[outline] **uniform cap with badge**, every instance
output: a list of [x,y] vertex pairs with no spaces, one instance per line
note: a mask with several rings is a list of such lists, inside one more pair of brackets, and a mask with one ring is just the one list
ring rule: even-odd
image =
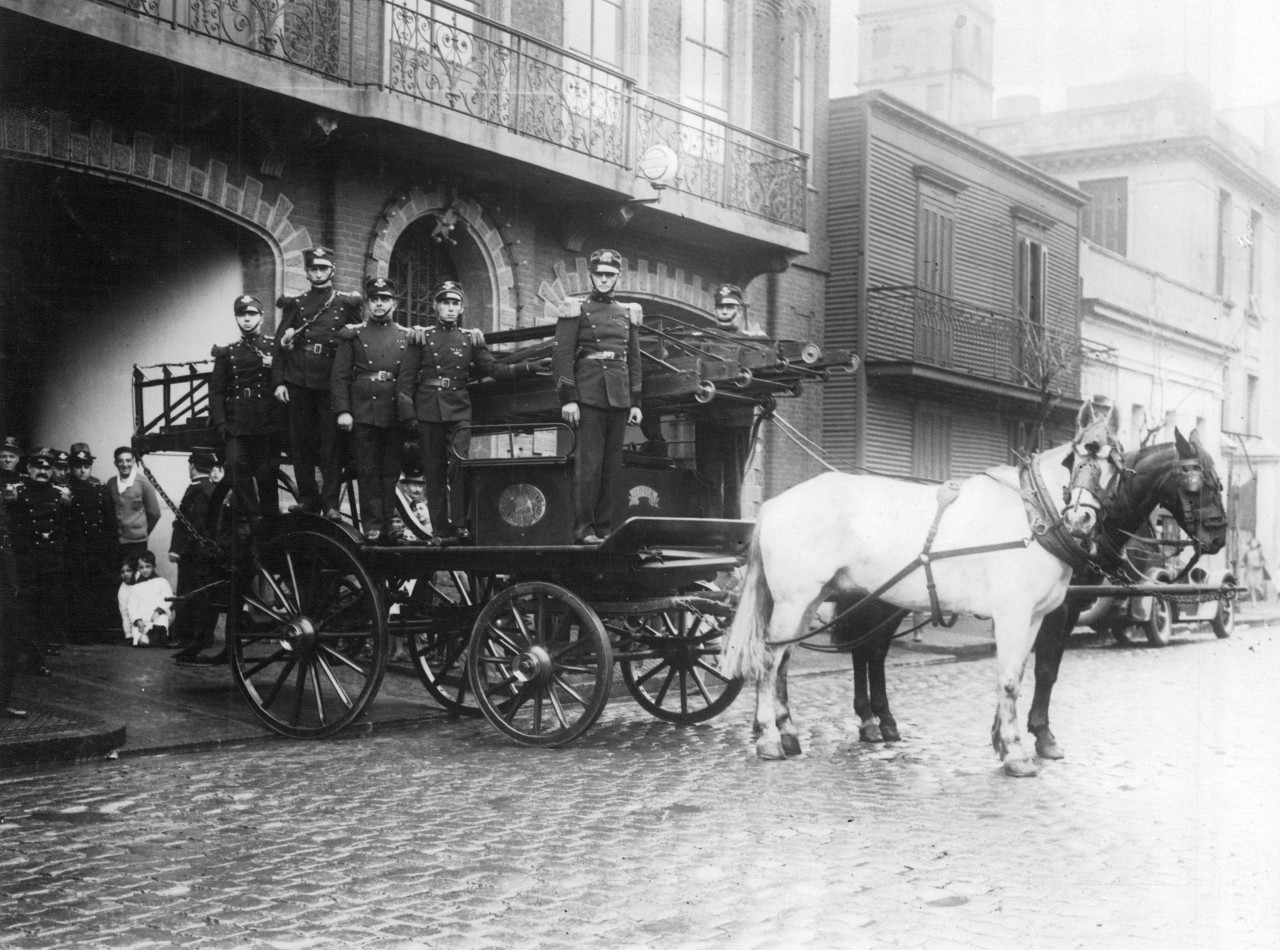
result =
[[590,254],[588,270],[593,273],[603,273],[620,274],[622,267],[622,257],[618,251],[611,249],[597,249]]
[[384,277],[371,277],[366,281],[364,286],[366,297],[372,298],[378,296],[386,296],[395,297],[397,294],[397,287],[391,279]]
[[465,304],[466,300],[465,292],[459,283],[455,281],[448,280],[443,282],[436,287],[432,294],[432,301],[451,300]]
[[20,456],[22,455],[22,447],[16,436],[5,436],[0,442],[0,452],[11,452]]
[[70,459],[69,453],[60,449],[53,449],[53,461],[55,465],[59,467],[65,467],[69,465]]
[[330,249],[318,245],[303,252],[305,266],[309,268],[314,266],[325,265],[332,267],[334,266],[334,252]]
[[37,461],[43,461],[48,462],[51,466],[56,460],[56,451],[49,447],[38,447],[27,457],[28,465]]
[[233,305],[234,313],[237,316],[256,310],[260,316],[263,311],[262,303],[257,298],[248,294],[243,294],[236,297]]
[[738,285],[725,283],[718,286],[715,291],[714,296],[715,304],[718,306],[725,303],[733,303],[741,306],[745,303],[742,289]]
[[70,457],[71,465],[91,464],[96,460],[86,443],[76,443],[71,446]]

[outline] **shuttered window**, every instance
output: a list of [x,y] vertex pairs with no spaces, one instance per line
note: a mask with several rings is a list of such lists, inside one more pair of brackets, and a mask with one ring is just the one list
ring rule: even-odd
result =
[[949,413],[935,406],[920,404],[915,407],[913,423],[913,476],[941,481],[950,477],[951,465],[951,419]]
[[1015,276],[1017,316],[1040,326],[1044,324],[1046,290],[1046,277],[1048,266],[1048,249],[1040,241],[1019,234],[1017,244]]
[[919,181],[919,192],[916,258],[917,287],[949,298],[952,293],[952,275],[954,260],[954,240],[956,213],[954,194],[929,182]]
[[1089,201],[1082,210],[1081,223],[1082,236],[1101,247],[1122,255],[1127,255],[1127,178],[1111,178],[1079,182],[1079,188],[1089,196]]

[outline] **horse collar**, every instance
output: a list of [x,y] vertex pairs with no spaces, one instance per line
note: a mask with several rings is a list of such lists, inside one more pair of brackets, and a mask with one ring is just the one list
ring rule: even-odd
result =
[[1050,499],[1048,490],[1034,458],[1019,458],[1019,475],[1020,493],[1034,539],[1048,552],[1075,570],[1083,570],[1093,566],[1094,562],[1091,555],[1064,527],[1061,515]]

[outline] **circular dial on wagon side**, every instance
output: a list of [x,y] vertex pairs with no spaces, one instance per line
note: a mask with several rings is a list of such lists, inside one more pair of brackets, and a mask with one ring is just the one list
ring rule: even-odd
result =
[[504,521],[513,526],[523,528],[537,524],[545,516],[547,503],[544,493],[536,486],[526,483],[516,483],[503,490],[498,501],[499,512]]

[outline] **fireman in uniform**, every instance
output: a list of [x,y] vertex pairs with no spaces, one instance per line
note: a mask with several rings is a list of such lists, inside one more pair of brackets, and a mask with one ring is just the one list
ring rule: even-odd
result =
[[445,281],[433,291],[432,305],[436,323],[414,329],[414,344],[398,387],[401,419],[419,426],[424,485],[435,544],[469,540],[469,532],[462,522],[468,507],[459,487],[459,459],[468,458],[472,409],[467,384],[472,375],[508,379],[531,375],[549,368],[549,359],[510,365],[499,363],[488,349],[480,330],[459,327],[466,303],[465,291],[456,281]]
[[[736,519],[741,518],[741,486],[752,447],[755,430],[755,404],[718,398],[700,410],[696,418],[695,433],[695,461],[697,474],[708,490],[708,517]],[[743,291],[736,284],[721,284],[714,293],[717,332],[748,340],[763,338],[764,334],[746,325]]]
[[27,648],[33,672],[39,675],[50,675],[43,661],[43,654],[57,655],[58,651],[52,644],[61,639],[66,598],[64,570],[71,492],[53,482],[54,449],[38,448],[28,458],[28,479],[10,488],[13,499],[9,504],[12,526],[11,543],[17,566],[20,587],[18,628],[24,631],[28,639]]
[[[282,312],[273,350],[272,379],[276,398],[287,406],[290,453],[300,498],[297,508],[339,520],[338,504],[342,469],[341,439],[331,407],[331,378],[341,328],[362,322],[362,297],[357,293],[341,293],[333,287],[334,255],[328,248],[316,247],[304,252],[306,274],[312,288],[298,297],[283,297],[276,301]],[[323,487],[316,483],[318,465]]]
[[393,545],[404,539],[391,531],[391,520],[395,513],[395,488],[400,472],[401,448],[401,426],[397,405],[397,378],[408,354],[409,332],[393,320],[397,303],[395,285],[387,278],[377,277],[365,282],[368,319],[363,325],[343,331],[332,374],[332,407],[339,430],[352,433],[358,476],[361,519],[367,541]]
[[69,456],[71,476],[68,485],[71,496],[68,518],[66,569],[70,615],[68,627],[79,643],[114,643],[119,639],[118,632],[116,592],[119,582],[119,532],[114,501],[107,488],[91,475],[94,458],[86,443],[75,443]]
[[619,481],[626,425],[641,423],[642,371],[637,327],[643,318],[638,304],[619,304],[612,295],[621,273],[621,255],[615,250],[595,250],[589,257],[589,274],[593,290],[586,300],[569,298],[557,323],[552,367],[564,422],[578,429],[576,449],[574,539],[577,544],[598,544],[611,532],[614,496]]
[[273,345],[261,332],[263,309],[258,299],[248,294],[235,297],[233,309],[240,336],[234,343],[213,347],[214,365],[209,384],[209,408],[210,424],[224,444],[223,461],[242,511],[274,519],[279,513],[278,477],[282,423],[280,408],[272,396]]

